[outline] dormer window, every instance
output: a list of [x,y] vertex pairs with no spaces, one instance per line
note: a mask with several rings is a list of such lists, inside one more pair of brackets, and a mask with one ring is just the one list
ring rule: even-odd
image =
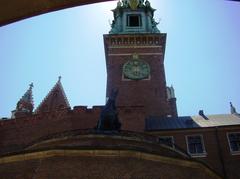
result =
[[133,14],[135,15],[130,14],[132,15],[127,15],[127,26],[130,27],[138,27],[142,26],[142,22],[141,15],[139,14]]

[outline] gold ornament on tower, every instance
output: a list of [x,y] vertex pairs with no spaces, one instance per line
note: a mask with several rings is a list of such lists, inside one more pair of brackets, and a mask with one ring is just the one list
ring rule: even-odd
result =
[[129,6],[130,6],[132,10],[136,10],[139,4],[139,1],[137,0],[129,0]]

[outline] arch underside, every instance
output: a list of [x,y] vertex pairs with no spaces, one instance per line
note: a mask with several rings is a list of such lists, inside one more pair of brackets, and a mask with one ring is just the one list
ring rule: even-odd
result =
[[11,23],[24,19],[34,16],[46,13],[63,9],[77,6],[95,3],[102,2],[111,1],[109,0],[20,0],[8,0],[6,1],[1,1],[0,4],[0,26],[6,25],[10,23]]

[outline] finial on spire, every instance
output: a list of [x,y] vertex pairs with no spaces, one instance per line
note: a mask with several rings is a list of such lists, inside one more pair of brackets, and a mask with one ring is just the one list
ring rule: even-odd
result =
[[58,78],[58,82],[60,82],[62,77],[60,75]]
[[146,1],[145,3],[146,7],[151,7],[151,5],[149,1],[147,0]]
[[24,101],[28,103],[33,103],[32,90],[32,89],[34,86],[32,82],[29,86],[29,88],[25,93],[20,100],[20,101]]
[[118,8],[122,6],[122,4],[120,0],[119,0],[117,4],[117,6]]
[[139,7],[144,7],[144,0],[139,0]]
[[29,85],[29,86],[31,90],[34,86],[33,83],[32,83]]

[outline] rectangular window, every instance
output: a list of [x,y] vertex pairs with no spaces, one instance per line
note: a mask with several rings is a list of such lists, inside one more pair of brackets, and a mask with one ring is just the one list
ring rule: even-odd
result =
[[139,14],[135,14],[137,15],[127,15],[127,26],[130,27],[138,27],[142,26],[141,15]]
[[230,151],[233,153],[240,153],[240,132],[238,133],[228,133],[228,140],[230,148]]
[[186,136],[187,145],[188,149],[188,153],[193,156],[205,156],[206,154],[205,148],[204,146],[203,139],[202,135],[193,135],[189,136]]
[[159,139],[159,143],[166,145],[172,148],[174,148],[174,143],[173,136],[160,136]]

